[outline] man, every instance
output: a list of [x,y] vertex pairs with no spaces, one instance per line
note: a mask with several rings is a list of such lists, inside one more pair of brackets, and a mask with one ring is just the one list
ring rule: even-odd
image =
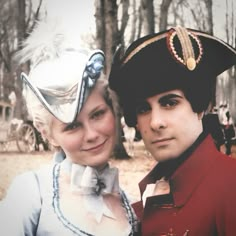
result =
[[146,147],[158,163],[139,184],[141,195],[141,200],[133,205],[135,211],[141,223],[141,234],[147,236],[152,235],[187,236],[236,236],[236,163],[234,159],[228,158],[218,151],[211,136],[203,127],[202,119],[212,97],[212,93],[216,77],[221,73],[236,64],[236,51],[224,42],[203,32],[177,27],[160,33],[146,36],[132,43],[123,56],[120,49],[115,56],[109,78],[110,87],[118,93],[127,125],[135,127],[140,131]]

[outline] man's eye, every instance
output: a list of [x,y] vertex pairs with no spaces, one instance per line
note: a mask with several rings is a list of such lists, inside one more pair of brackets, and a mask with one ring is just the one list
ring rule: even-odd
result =
[[173,99],[166,99],[168,100],[163,100],[160,102],[163,107],[171,108],[172,107],[176,106],[178,103],[178,101]]
[[149,104],[148,103],[144,103],[139,105],[136,107],[136,112],[137,116],[139,114],[144,114],[151,110],[151,108]]

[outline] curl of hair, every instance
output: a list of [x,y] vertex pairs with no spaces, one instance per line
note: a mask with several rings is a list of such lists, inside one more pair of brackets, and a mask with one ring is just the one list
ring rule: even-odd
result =
[[115,92],[109,88],[108,80],[106,79],[104,74],[101,74],[100,78],[97,80],[96,84],[93,89],[98,89],[100,92],[106,103],[111,109],[116,118],[117,118],[118,114],[120,110],[120,106],[119,105],[117,96]]

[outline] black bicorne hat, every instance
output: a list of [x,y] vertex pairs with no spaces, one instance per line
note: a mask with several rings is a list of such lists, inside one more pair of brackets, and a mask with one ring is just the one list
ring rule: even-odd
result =
[[136,104],[140,101],[159,93],[174,89],[182,89],[186,97],[190,102],[195,112],[200,112],[206,109],[211,98],[211,92],[216,77],[223,72],[236,64],[236,51],[229,45],[223,41],[215,37],[203,32],[191,29],[187,29],[182,27],[176,27],[156,34],[152,34],[141,38],[132,43],[123,55],[121,49],[118,50],[114,57],[109,79],[110,88],[114,90],[118,95],[122,106],[126,122],[130,126],[136,126]]

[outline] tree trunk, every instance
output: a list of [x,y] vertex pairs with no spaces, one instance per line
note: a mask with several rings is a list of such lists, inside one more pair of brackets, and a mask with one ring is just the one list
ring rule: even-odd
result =
[[[15,110],[15,117],[25,120],[27,112],[25,107],[24,104],[23,106],[24,102],[22,94],[22,84],[20,79],[19,79],[21,71],[25,71],[27,73],[29,70],[29,64],[27,63],[23,64],[25,65],[21,65],[21,67],[16,70],[16,80],[15,93],[17,97],[17,100]],[[26,17],[25,13],[26,3],[25,5],[25,0],[18,0],[17,2],[18,6],[17,19],[17,29],[18,47],[19,51],[22,47],[22,43],[26,36],[26,28],[25,17]]]
[[136,0],[133,0],[132,3],[132,9],[133,15],[131,25],[131,31],[130,35],[129,44],[130,44],[135,40],[135,36],[137,32],[136,31],[136,25],[137,25],[136,23],[138,19],[137,20],[136,7]]
[[105,29],[104,6],[104,0],[98,0],[96,1],[95,2],[95,15],[96,33],[96,40],[95,40],[97,47],[98,48],[104,51],[105,51]]
[[[114,52],[115,52],[117,45],[121,43],[120,33],[118,30],[118,23],[117,14],[118,8],[116,0],[101,0],[95,1],[95,5],[96,29],[96,33],[97,47],[103,50],[105,54],[106,58],[106,67],[105,72],[107,75],[109,74],[112,61]],[[114,158],[121,159],[125,159],[130,158],[126,151],[122,141],[121,133],[121,129],[120,118],[118,114],[116,123],[118,132],[117,133],[117,142],[114,149]],[[123,26],[122,30],[126,29]]]
[[153,0],[141,0],[141,10],[140,10],[142,18],[142,34],[145,35],[149,34],[154,33],[155,29],[154,22],[154,13]]
[[159,20],[160,18],[159,25],[159,31],[162,31],[167,29],[168,23],[168,12],[170,5],[172,1],[173,0],[162,0],[162,2],[160,8],[160,15]]
[[120,120],[120,116],[118,114],[118,118],[116,123],[117,127],[117,140],[114,150],[114,158],[117,159],[129,159],[131,158],[128,154],[124,146],[122,138],[122,128]]
[[212,5],[212,0],[204,0],[206,6],[207,12],[207,22],[208,34],[209,32],[212,36],[214,34],[213,29],[213,20]]

